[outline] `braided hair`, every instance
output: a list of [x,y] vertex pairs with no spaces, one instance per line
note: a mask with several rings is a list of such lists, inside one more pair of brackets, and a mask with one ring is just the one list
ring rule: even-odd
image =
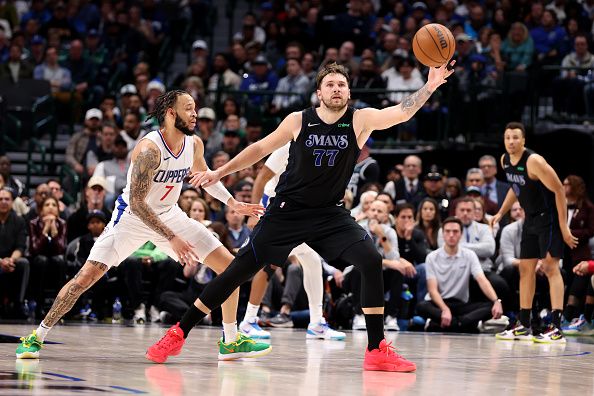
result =
[[178,97],[188,92],[181,90],[172,90],[158,96],[155,102],[154,110],[148,113],[148,118],[154,117],[158,122],[161,127],[164,122],[166,112],[168,108],[172,108],[176,103]]

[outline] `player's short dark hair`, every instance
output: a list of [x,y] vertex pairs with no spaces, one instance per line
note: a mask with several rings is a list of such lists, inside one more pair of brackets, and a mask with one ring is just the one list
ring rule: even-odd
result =
[[185,91],[181,90],[173,90],[166,92],[157,97],[155,104],[154,110],[148,114],[148,118],[154,117],[158,122],[161,127],[164,122],[166,112],[168,108],[173,108],[175,105],[179,96],[189,94]]
[[321,83],[323,78],[330,74],[340,74],[346,77],[347,84],[350,84],[350,79],[348,71],[343,65],[340,65],[335,62],[325,65],[318,73],[316,79],[316,85],[317,89],[320,89]]
[[413,214],[414,217],[415,213],[415,208],[412,204],[408,203],[403,203],[398,205],[397,205],[394,212],[395,212],[395,216],[398,217],[400,212],[404,210],[408,210],[408,209],[412,210]]
[[524,124],[520,122],[510,122],[506,125],[505,130],[512,129],[517,129],[521,130],[522,134],[522,137],[526,138],[526,134]]
[[463,229],[463,225],[461,220],[459,218],[452,216],[450,216],[445,219],[442,224],[442,228],[444,229],[446,224],[453,223],[455,223],[459,225],[461,231]]

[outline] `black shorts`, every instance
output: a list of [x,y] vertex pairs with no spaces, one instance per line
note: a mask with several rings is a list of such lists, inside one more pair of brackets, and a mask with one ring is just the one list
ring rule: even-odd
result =
[[520,259],[540,259],[545,258],[549,252],[551,257],[560,258],[563,256],[564,242],[562,237],[556,212],[543,212],[539,214],[530,216],[527,215],[523,226]]
[[367,239],[367,232],[351,217],[350,212],[341,205],[322,208],[306,208],[278,197],[269,206],[250,236],[249,241],[238,251],[238,257],[251,250],[259,264],[263,266],[268,264],[277,265],[284,263],[292,249],[302,243],[306,243],[327,261],[335,260],[341,255],[343,251],[355,243]]

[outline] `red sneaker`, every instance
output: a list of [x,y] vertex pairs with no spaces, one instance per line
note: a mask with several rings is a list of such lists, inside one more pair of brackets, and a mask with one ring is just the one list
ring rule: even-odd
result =
[[375,349],[371,351],[367,350],[366,349],[364,363],[364,370],[375,371],[406,372],[412,372],[416,370],[416,365],[394,352],[395,348],[393,347],[391,342],[387,343],[385,339],[380,342],[379,349]]
[[179,355],[185,342],[183,330],[179,326],[179,321],[176,325],[172,326],[160,340],[155,344],[148,348],[146,355],[145,355],[147,359],[157,363],[163,363],[167,360],[168,356],[174,356]]

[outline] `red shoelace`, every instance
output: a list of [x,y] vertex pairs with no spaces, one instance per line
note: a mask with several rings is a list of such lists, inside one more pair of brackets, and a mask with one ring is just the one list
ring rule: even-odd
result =
[[179,333],[178,335],[177,329],[171,329],[160,339],[156,345],[159,349],[169,349],[169,346],[173,344],[178,340],[182,338]]

